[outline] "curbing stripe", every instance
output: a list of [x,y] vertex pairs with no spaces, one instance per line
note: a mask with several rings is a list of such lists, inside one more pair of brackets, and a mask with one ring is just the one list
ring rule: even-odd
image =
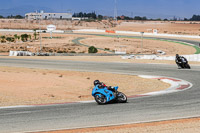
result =
[[189,87],[191,85],[187,84],[189,85],[180,85],[182,86],[176,89],[178,90],[182,90]]
[[193,86],[192,83],[190,83],[186,81],[179,79],[167,77],[152,76],[146,75],[139,75],[139,77],[153,79],[158,79],[164,82],[171,84],[171,87],[166,89],[167,90],[156,91],[158,92],[152,92],[144,94],[135,95],[133,96],[129,96],[129,98],[141,97],[148,96],[162,95],[165,94],[172,93],[185,90],[189,89]]

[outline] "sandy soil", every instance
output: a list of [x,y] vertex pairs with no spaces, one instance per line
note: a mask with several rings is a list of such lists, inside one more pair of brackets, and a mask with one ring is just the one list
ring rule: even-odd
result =
[[121,38],[95,37],[89,37],[91,38],[87,38],[82,41],[80,41],[84,44],[90,45],[94,45],[96,47],[100,48],[113,50],[117,49],[118,50],[125,51],[129,54],[138,54],[142,53],[149,54],[157,54],[157,50],[161,50],[166,52],[166,55],[175,55],[176,53],[183,54],[188,54],[195,53],[196,51],[193,47],[187,46],[169,42],[153,40],[148,40],[144,39],[143,41],[143,45],[141,42],[141,39],[137,39]]
[[90,100],[93,100],[91,93],[93,86],[93,81],[97,79],[103,82],[107,85],[116,86],[118,85],[120,87],[120,91],[124,92],[127,96],[146,93],[148,92],[157,91],[168,88],[170,85],[162,82],[158,80],[152,80],[140,78],[136,76],[124,75],[115,74],[97,73],[83,72],[63,71],[53,70],[31,69],[22,68],[4,67],[0,67],[0,92],[1,90],[0,97],[0,106],[23,105],[38,104],[59,103]]
[[[95,28],[99,27],[100,28],[104,28],[112,26],[112,22],[107,21],[97,22],[83,22],[75,21],[57,20],[42,20],[41,23],[41,29],[46,30],[47,25],[51,24],[55,25],[58,30],[60,29],[65,30],[71,30],[84,28],[86,27],[91,28]],[[39,29],[40,25],[40,21],[38,20],[34,20],[16,19],[0,19],[0,29]]]
[[[181,45],[162,41],[144,40],[143,46],[141,46],[141,39],[131,39],[123,38],[125,39],[107,38],[90,36],[72,35],[68,35],[54,34],[53,37],[61,37],[59,38],[55,39],[42,38],[42,52],[58,52],[60,53],[65,52],[70,53],[74,52],[79,53],[87,53],[89,48],[73,44],[72,40],[78,37],[85,37],[86,39],[81,41],[89,45],[94,45],[97,47],[109,49],[112,51],[119,47],[124,46],[128,53],[144,53],[148,54],[150,53],[154,53],[158,50],[164,51],[168,54],[177,54],[175,53],[184,54],[193,54],[195,50],[191,47]],[[200,23],[196,22],[173,22],[167,21],[163,22],[159,21],[132,21],[128,22],[124,21],[119,21],[119,25],[117,27],[113,27],[111,21],[92,22],[62,21],[43,20],[41,23],[43,29],[46,29],[46,26],[51,23],[56,25],[58,29],[66,30],[77,29],[101,29],[116,30],[129,31],[142,32],[140,31],[148,32],[152,32],[152,29],[158,29],[159,33],[177,34],[198,35],[200,34],[200,29],[199,27]],[[0,42],[0,52],[7,52],[11,50],[38,52],[40,49],[40,43],[38,40],[36,41],[33,40],[34,37],[32,33],[30,33],[32,36],[31,42],[22,43],[18,41],[15,43],[9,43],[5,44]],[[23,29],[37,29],[39,26],[39,22],[35,20],[33,21],[24,20],[6,19],[0,19],[0,28]],[[1,32],[0,35],[12,36],[16,33],[10,33]],[[42,37],[50,37],[50,35],[42,33]],[[99,53],[106,53],[100,50]],[[199,41],[200,39],[194,39]],[[19,35],[22,33],[17,33]]]
[[[60,21],[52,20],[42,20],[41,23],[41,28],[45,30],[47,25],[52,24],[56,25],[57,29],[67,30],[84,29],[101,29],[116,30],[129,31],[142,32],[140,31],[147,32],[152,32],[152,29],[158,29],[159,34],[160,33],[175,34],[200,35],[200,23],[198,22],[188,21],[118,21],[118,23],[117,27],[114,26],[115,22],[108,20],[98,21],[94,22],[74,21],[58,20]],[[39,20],[34,20],[14,19],[0,19],[0,29],[39,29]]]
[[[57,53],[88,53],[88,47],[78,45],[73,43],[72,40],[73,40],[79,37],[83,37],[86,38],[80,41],[80,42],[87,45],[98,47],[96,48],[108,49],[111,51],[125,51],[129,54],[138,54],[142,53],[147,54],[156,54],[158,49],[166,52],[166,55],[175,55],[176,53],[183,54],[194,54],[196,51],[193,47],[179,44],[175,43],[162,41],[152,40],[148,40],[144,39],[142,44],[141,39],[123,38],[102,37],[87,35],[62,34],[54,34],[53,36],[58,38],[49,39],[50,34],[44,33],[42,35],[42,40],[41,44],[43,53],[44,52]],[[32,40],[28,42],[22,42],[18,41],[15,43],[0,43],[0,52],[8,52],[9,50],[14,51],[23,51],[38,52],[40,49],[40,41],[36,41]],[[98,50],[98,53],[109,53],[103,50]],[[12,36],[16,33],[9,33],[8,37],[9,36]],[[7,34],[5,33],[0,33],[0,36]],[[33,34],[32,37],[33,39]]]
[[147,32],[152,33],[152,29],[157,29],[158,31],[158,33],[175,34],[186,35],[200,35],[200,27],[199,29],[200,24],[199,22],[195,22],[177,21],[133,21],[129,22],[121,22],[116,28],[112,28],[112,29],[126,31],[144,32]]
[[[49,39],[50,35],[51,34],[44,33],[40,36],[42,37],[41,42],[42,50],[43,52],[58,53],[64,53],[62,52],[70,53],[74,52],[79,53],[83,53],[87,52],[88,49],[89,48],[74,44],[72,41],[78,37],[84,37],[80,35],[76,35],[58,34],[53,34],[54,39]],[[0,43],[0,52],[7,52],[11,50],[12,51],[26,51],[35,52],[33,53],[40,51],[40,46],[39,35],[37,36],[38,40],[34,40],[33,37],[34,39],[33,33],[28,34],[32,36],[32,39],[27,42],[23,42],[19,41],[7,43]],[[15,33],[9,33],[1,32],[0,35],[10,36],[14,36]],[[20,35],[24,33],[22,33],[17,33],[18,37]]]
[[[95,128],[77,129],[71,130],[53,131],[48,131],[48,133],[190,133],[188,132],[195,133],[199,133],[200,127],[200,118],[193,118],[189,119],[184,119],[167,121],[155,122],[147,123],[131,124],[118,126],[102,127]],[[45,132],[39,132],[42,133],[47,133]]]

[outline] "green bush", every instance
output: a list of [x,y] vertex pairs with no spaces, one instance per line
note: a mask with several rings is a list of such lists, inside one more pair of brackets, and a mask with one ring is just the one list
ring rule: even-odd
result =
[[92,46],[88,48],[88,53],[97,53],[98,52],[97,48],[96,48],[93,46]]
[[59,50],[58,49],[57,53],[65,53],[63,51]]
[[12,37],[6,37],[6,40],[9,42],[14,42],[16,40]]
[[1,43],[6,43],[6,40],[1,40]]
[[21,40],[24,42],[26,42],[28,39],[29,35],[27,34],[22,34],[21,36]]
[[105,48],[105,50],[109,51],[111,49],[109,48]]
[[77,53],[74,51],[70,51],[70,53]]
[[6,41],[6,37],[4,36],[0,36],[1,42],[1,43],[5,43]]

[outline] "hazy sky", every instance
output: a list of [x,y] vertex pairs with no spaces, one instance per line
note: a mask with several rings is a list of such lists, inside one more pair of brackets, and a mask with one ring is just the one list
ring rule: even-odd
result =
[[[117,0],[117,3],[118,15],[137,16],[137,15],[150,17],[162,17],[170,17],[174,16],[181,17],[181,18],[188,17],[186,18],[192,17],[193,14],[200,14],[200,0]],[[87,12],[96,11],[97,14],[110,15],[114,16],[114,1],[116,0],[0,0],[1,1],[0,8],[1,9],[10,9],[19,7],[32,6],[36,9],[40,7],[46,7],[51,9],[56,12],[66,12],[70,10],[71,10],[72,13],[81,11],[83,12]]]

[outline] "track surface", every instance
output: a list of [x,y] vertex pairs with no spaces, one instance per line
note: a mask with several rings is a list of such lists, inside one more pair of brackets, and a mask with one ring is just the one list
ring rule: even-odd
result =
[[165,76],[183,79],[192,83],[193,87],[188,90],[175,93],[157,96],[128,99],[128,103],[124,104],[112,104],[100,106],[95,103],[79,103],[71,104],[51,105],[27,107],[9,108],[0,108],[0,132],[17,132],[40,131],[54,130],[89,127],[108,125],[114,125],[130,123],[150,122],[153,121],[167,120],[183,118],[198,117],[200,116],[200,86],[199,78],[200,72],[200,67],[196,66],[192,66],[192,70],[179,70],[176,65],[137,64],[125,63],[108,63],[92,62],[70,61],[47,60],[17,59],[0,58],[0,66],[9,66],[35,68],[55,69],[64,70],[94,71],[103,72],[107,72],[138,75],[154,75]]
[[19,59],[12,59],[0,58],[0,66],[13,66],[35,68],[70,70],[95,71],[110,72],[128,74],[135,74],[156,75],[173,77],[183,79],[193,83],[194,86],[188,90],[176,93],[152,97],[148,97],[132,99],[128,99],[128,103],[124,104],[112,104],[100,106],[95,103],[83,103],[56,105],[51,105],[32,107],[28,107],[0,109],[0,132],[17,132],[28,131],[51,130],[72,128],[85,127],[89,127],[105,125],[128,123],[133,123],[154,121],[174,119],[200,116],[200,101],[199,97],[200,93],[199,81],[200,67],[195,67],[191,70],[180,70],[174,65],[131,64],[125,63],[108,63],[64,61],[33,60]]

